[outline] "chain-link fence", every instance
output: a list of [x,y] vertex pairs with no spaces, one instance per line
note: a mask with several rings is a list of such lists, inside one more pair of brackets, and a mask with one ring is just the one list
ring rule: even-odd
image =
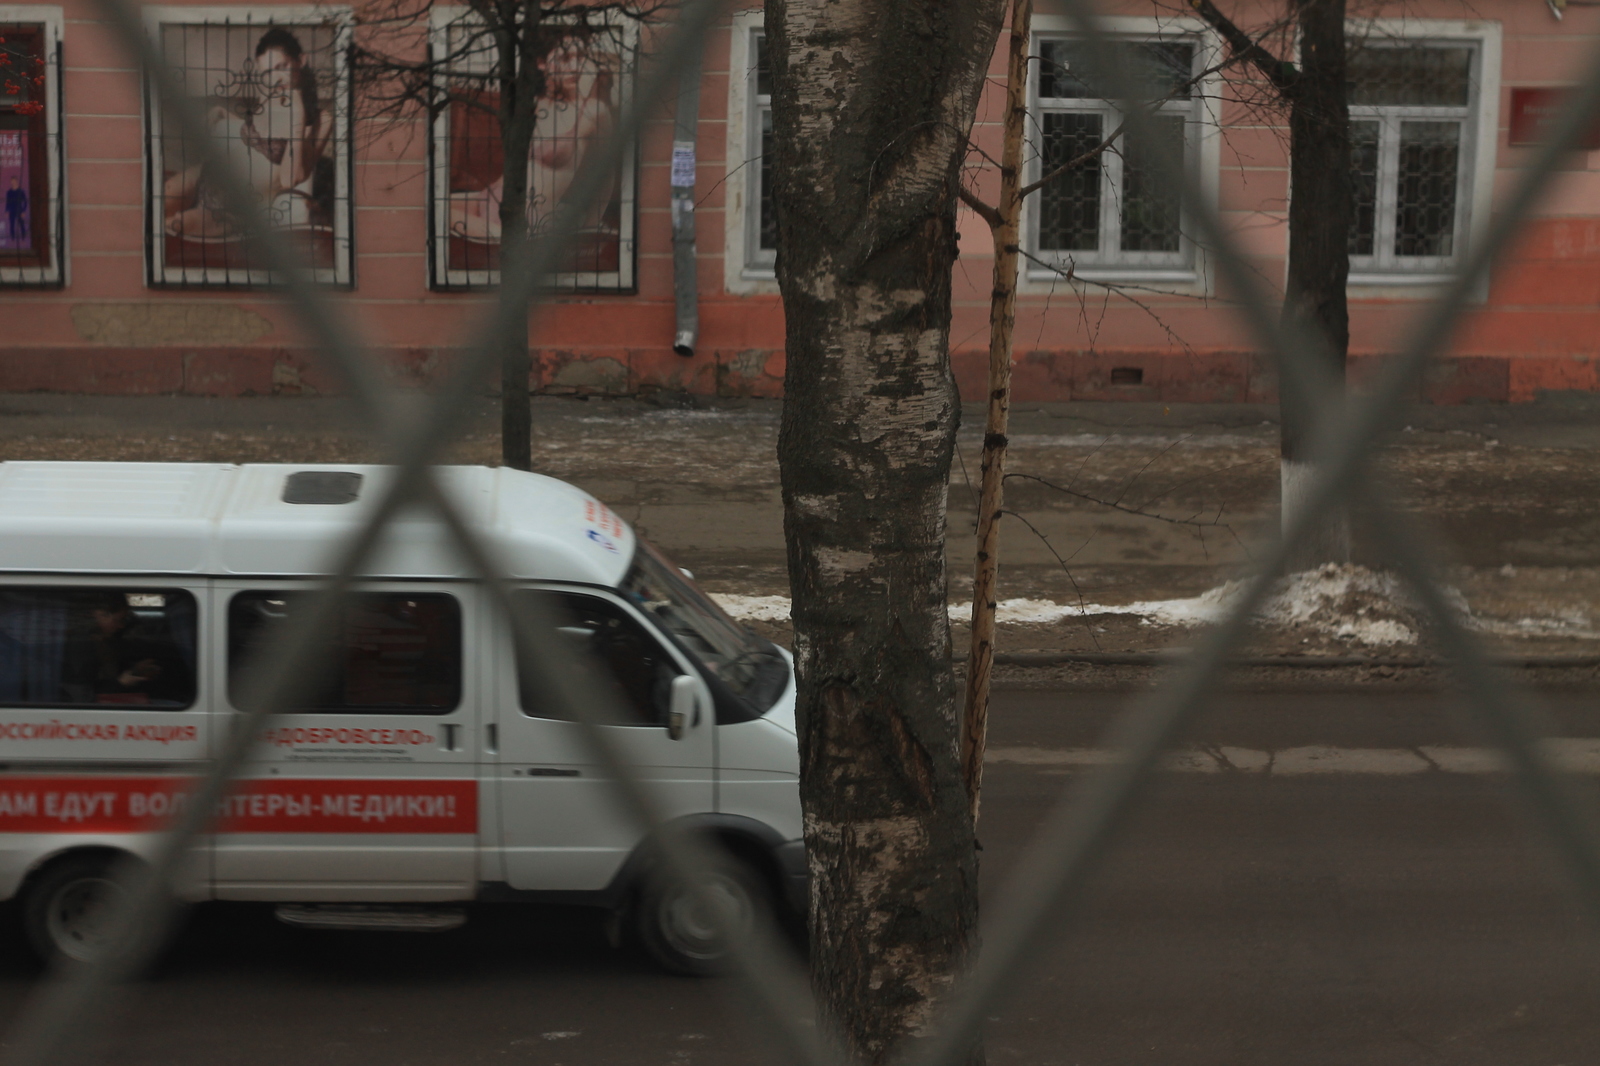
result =
[[[542,224],[539,239],[495,263],[503,295],[451,377],[421,414],[390,400],[376,366],[318,281],[324,273],[267,214],[250,178],[220,151],[210,127],[228,107],[210,104],[211,81],[199,85],[127,0],[102,0],[105,16],[148,75],[162,121],[158,143],[182,145],[183,163],[208,185],[200,204],[228,224],[228,238],[248,247],[249,267],[281,280],[320,356],[340,377],[366,430],[385,443],[396,475],[375,488],[376,500],[357,531],[335,547],[319,590],[296,603],[293,624],[268,630],[241,686],[243,713],[149,864],[125,873],[130,901],[119,910],[113,945],[94,964],[51,975],[22,1012],[6,1043],[6,1066],[32,1066],[60,1060],[105,1014],[102,1003],[157,950],[171,913],[170,890],[185,858],[245,762],[266,717],[305,704],[316,665],[342,622],[347,598],[397,514],[419,507],[433,511],[511,629],[519,656],[544,678],[563,715],[584,724],[587,741],[636,827],[660,840],[662,859],[676,876],[694,885],[711,865],[704,841],[676,830],[604,722],[613,719],[607,694],[567,663],[571,653],[538,600],[513,595],[497,548],[475,531],[431,464],[465,419],[466,401],[494,366],[503,338],[524,336],[527,306],[585,245],[649,106],[666,97],[678,69],[722,11],[721,0],[688,0],[641,70],[637,87]],[[1420,305],[1398,355],[1368,395],[1325,411],[1316,431],[1316,481],[1274,548],[1259,558],[1244,591],[1159,688],[1137,699],[1115,722],[1107,739],[1117,756],[1069,789],[988,911],[981,965],[958,985],[933,1039],[920,1043],[914,1057],[930,1065],[960,1061],[984,1017],[1028,978],[1030,958],[1047,939],[1037,934],[1071,903],[1167,748],[1196,715],[1292,551],[1333,507],[1360,501],[1382,546],[1430,616],[1472,714],[1505,751],[1589,904],[1600,911],[1600,845],[1591,798],[1547,760],[1537,742],[1548,733],[1532,699],[1502,677],[1429,568],[1431,559],[1410,523],[1362,477],[1375,441],[1407,401],[1430,359],[1443,352],[1472,295],[1517,234],[1600,106],[1600,53],[1590,58],[1553,135],[1517,176],[1493,220],[1438,299]],[[1048,137],[1072,139],[1077,125],[1116,107],[1137,150],[1119,179],[1130,201],[1138,188],[1183,188],[1187,236],[1208,249],[1261,349],[1275,357],[1285,392],[1328,397],[1307,339],[1292,332],[1168,136],[1172,104],[1155,112],[1129,103],[1141,95],[1129,65],[1104,60],[1120,54],[1088,0],[1061,0],[1061,8],[1084,47],[1074,53],[1094,95],[1064,87],[1055,97]],[[1453,224],[1440,147],[1451,138],[1444,118],[1408,123],[1381,110],[1405,96],[1406,77],[1396,77],[1385,95],[1356,101],[1356,157],[1363,175],[1398,167],[1405,203],[1376,211],[1370,190],[1360,193],[1355,254],[1451,242]],[[740,978],[787,1056],[817,1066],[839,1062],[836,1042],[795,1020],[809,1013],[807,983],[773,930],[734,944]],[[1052,208],[1050,233],[1066,248],[1097,210],[1076,185]],[[1121,237],[1156,255],[1173,213],[1169,204]],[[224,29],[179,47],[260,49],[268,38]],[[702,904],[727,918],[721,898],[706,891]],[[1447,93],[1450,85],[1429,76],[1426,91]]]

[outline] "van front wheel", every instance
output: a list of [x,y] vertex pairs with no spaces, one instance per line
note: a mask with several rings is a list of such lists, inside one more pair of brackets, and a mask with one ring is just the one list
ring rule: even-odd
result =
[[[761,921],[766,921],[771,909],[770,894],[758,873],[742,863],[729,862],[721,863],[704,876],[701,886],[704,896],[695,891],[695,886],[661,871],[648,879],[637,904],[636,921],[640,940],[653,959],[669,971],[694,976],[712,976],[728,972],[733,965],[732,943],[748,940]],[[717,910],[732,923],[722,929]]]
[[22,908],[24,934],[33,951],[46,965],[80,965],[96,961],[104,952],[110,938],[115,912],[127,900],[124,888],[115,880],[112,861],[104,856],[85,856],[68,857],[44,869],[29,887]]

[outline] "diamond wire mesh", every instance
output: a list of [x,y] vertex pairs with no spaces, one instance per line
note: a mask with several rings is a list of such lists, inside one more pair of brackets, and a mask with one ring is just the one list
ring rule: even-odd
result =
[[[413,421],[399,416],[357,338],[346,334],[329,300],[262,219],[247,187],[210,145],[201,116],[183,103],[181,89],[125,0],[101,0],[105,14],[183,125],[217,168],[228,209],[242,219],[261,261],[283,279],[321,357],[343,377],[369,429],[389,445],[398,472],[367,520],[332,557],[325,583],[300,622],[263,651],[246,684],[255,697],[148,871],[125,873],[132,900],[119,913],[117,947],[95,965],[51,978],[22,1015],[5,1061],[12,1066],[42,1064],[79,1047],[99,1002],[158,947],[168,912],[163,889],[251,748],[259,718],[292,705],[334,626],[340,596],[353,585],[393,516],[416,502],[436,510],[500,611],[510,619],[518,651],[552,680],[556,701],[587,728],[588,739],[637,823],[660,836],[663,858],[676,875],[692,881],[708,858],[702,844],[661,823],[648,790],[599,728],[606,696],[589,690],[550,641],[553,623],[535,605],[510,596],[495,549],[474,534],[427,464],[461,421],[465,398],[493,365],[497,339],[522,329],[541,277],[565,255],[598,177],[617,162],[644,115],[633,106],[584,166],[547,233],[506,261],[501,300],[429,411]],[[1288,516],[1282,541],[1259,564],[1245,591],[1166,686],[1117,717],[1105,739],[1120,756],[1063,798],[992,911],[981,968],[960,986],[935,1036],[910,1051],[916,1063],[952,1063],[961,1057],[985,1015],[1022,977],[1052,915],[1080,888],[1162,752],[1194,714],[1294,545],[1328,508],[1371,487],[1357,484],[1363,461],[1430,357],[1444,348],[1461,311],[1491,263],[1505,249],[1600,104],[1600,52],[1598,47],[1552,138],[1520,178],[1483,240],[1441,299],[1424,309],[1406,343],[1369,398],[1330,412],[1318,428],[1319,475],[1300,513]],[[1379,535],[1436,625],[1441,644],[1467,690],[1469,707],[1510,755],[1525,789],[1593,907],[1600,911],[1600,837],[1590,803],[1571,778],[1554,770],[1536,744],[1545,731],[1536,710],[1489,667],[1478,641],[1456,618],[1408,524],[1381,499],[1371,498]],[[1328,394],[1303,338],[1281,322],[1216,213],[1207,209],[1191,174],[1171,152],[1153,152],[1150,163],[1171,187],[1182,186],[1189,215],[1262,347],[1277,358],[1286,388]],[[770,934],[735,948],[754,1004],[784,1038],[778,1049],[788,1058],[818,1065],[839,1061],[835,1043],[795,1021],[807,1003],[806,982]],[[689,0],[635,99],[656,100],[722,6],[719,0]],[[1086,0],[1063,0],[1074,30],[1105,55],[1111,43]],[[1120,70],[1097,72],[1123,102],[1137,99]],[[1128,103],[1129,125],[1149,127],[1154,118]]]

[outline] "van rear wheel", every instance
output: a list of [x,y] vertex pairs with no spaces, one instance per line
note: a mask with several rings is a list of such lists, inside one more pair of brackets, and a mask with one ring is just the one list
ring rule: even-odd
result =
[[115,879],[112,859],[102,856],[77,856],[64,859],[42,870],[29,887],[21,909],[25,937],[36,955],[47,965],[83,965],[101,958],[110,940],[116,910],[126,902],[126,891]]
[[[663,871],[649,878],[638,900],[635,917],[640,941],[654,960],[669,971],[694,976],[715,976],[732,970],[734,943],[747,940],[771,911],[770,892],[758,873],[745,864],[730,861],[719,864],[705,876],[703,887],[710,900],[696,893],[694,886]],[[719,910],[732,921],[729,928],[721,928]]]

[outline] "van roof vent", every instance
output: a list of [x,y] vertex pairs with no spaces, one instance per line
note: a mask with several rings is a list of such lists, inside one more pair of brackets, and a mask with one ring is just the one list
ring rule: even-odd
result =
[[351,503],[357,499],[363,478],[361,473],[340,471],[299,471],[286,476],[282,500],[290,504],[308,504],[331,505]]

